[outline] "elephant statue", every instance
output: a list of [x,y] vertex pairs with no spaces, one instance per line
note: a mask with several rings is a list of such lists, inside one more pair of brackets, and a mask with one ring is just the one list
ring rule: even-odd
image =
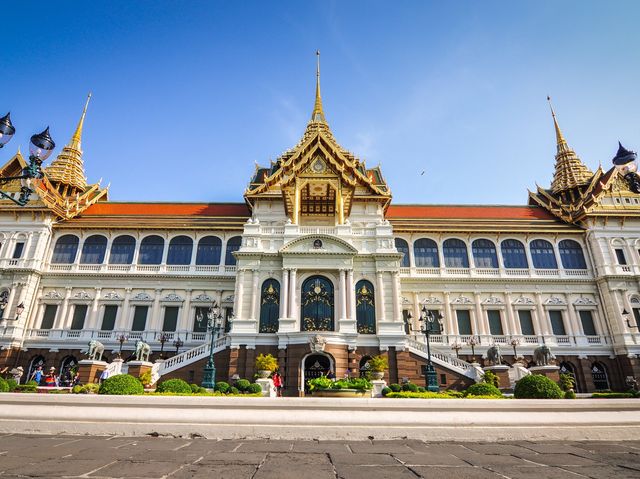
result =
[[149,361],[149,357],[151,353],[151,349],[149,345],[141,340],[136,341],[136,348],[135,355],[137,361]]
[[534,350],[533,355],[533,359],[537,367],[538,366],[547,366],[551,364],[555,357],[551,352],[548,346],[544,345],[541,345]]
[[100,361],[102,360],[102,356],[104,352],[104,345],[100,342],[96,340],[91,340],[89,343],[89,349],[87,354],[90,360],[95,360]]
[[487,361],[490,365],[494,366],[502,364],[502,357],[499,345],[493,345],[488,349],[486,354],[487,356]]

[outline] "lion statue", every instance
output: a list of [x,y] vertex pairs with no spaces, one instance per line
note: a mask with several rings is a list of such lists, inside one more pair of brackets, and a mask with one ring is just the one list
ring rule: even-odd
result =
[[136,343],[136,348],[135,355],[137,361],[149,361],[149,357],[151,353],[150,345],[139,339]]
[[104,345],[100,342],[96,340],[91,340],[89,343],[89,348],[87,354],[90,360],[95,360],[100,361],[102,360],[102,356],[104,352]]
[[488,349],[486,354],[488,363],[493,366],[500,365],[502,361],[502,357],[499,345],[493,345]]
[[533,359],[537,366],[547,366],[551,364],[555,357],[551,352],[547,345],[541,345],[534,350],[533,355]]

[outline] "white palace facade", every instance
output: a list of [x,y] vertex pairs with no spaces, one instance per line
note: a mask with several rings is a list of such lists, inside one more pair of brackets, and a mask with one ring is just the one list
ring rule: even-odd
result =
[[[47,168],[29,204],[22,208],[7,200],[0,201],[0,295],[3,316],[0,325],[0,369],[23,365],[26,377],[36,365],[55,366],[63,375],[83,357],[91,338],[104,343],[108,360],[116,357],[121,347],[126,360],[139,338],[151,344],[154,359],[165,357],[154,372],[200,382],[210,345],[205,316],[214,302],[220,307],[225,323],[213,344],[218,378],[253,377],[255,355],[269,352],[278,358],[289,396],[303,392],[306,378],[332,368],[338,377],[356,373],[372,354],[389,356],[388,382],[412,381],[424,385],[421,366],[426,363],[426,345],[418,323],[421,309],[437,310],[444,319],[429,341],[441,386],[460,388],[479,378],[473,359],[482,365],[488,347],[499,344],[506,364],[513,367],[515,353],[530,363],[534,348],[546,344],[562,369],[576,374],[578,392],[599,389],[623,390],[628,376],[640,377],[640,195],[633,191],[631,164],[591,172],[568,146],[553,115],[557,141],[556,164],[550,187],[529,192],[527,206],[402,205],[392,203],[392,193],[379,168],[371,168],[337,143],[324,115],[318,79],[312,116],[299,143],[266,167],[257,167],[240,203],[133,203],[109,201],[107,189],[85,179],[81,140],[86,107],[74,136]],[[19,151],[0,168],[1,176],[15,175],[27,164]],[[7,186],[18,195],[18,183]]]

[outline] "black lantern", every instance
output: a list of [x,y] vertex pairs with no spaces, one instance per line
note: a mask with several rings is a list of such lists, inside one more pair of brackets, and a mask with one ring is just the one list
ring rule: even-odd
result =
[[10,113],[7,113],[4,117],[0,118],[0,149],[5,145],[11,140],[15,133],[15,128],[12,124],[10,118]]

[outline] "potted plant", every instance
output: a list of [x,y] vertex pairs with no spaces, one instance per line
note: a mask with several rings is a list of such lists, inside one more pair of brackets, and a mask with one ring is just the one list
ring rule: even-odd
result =
[[312,395],[318,397],[366,397],[371,395],[372,383],[365,378],[347,378],[335,381],[330,379],[325,376],[309,380],[307,384]]
[[268,378],[272,372],[278,369],[278,363],[275,357],[270,354],[265,355],[260,353],[255,360],[255,365],[257,372],[258,377],[262,379]]
[[376,380],[380,380],[383,378],[385,369],[388,369],[388,360],[386,356],[378,355],[373,357],[368,361],[372,379]]

